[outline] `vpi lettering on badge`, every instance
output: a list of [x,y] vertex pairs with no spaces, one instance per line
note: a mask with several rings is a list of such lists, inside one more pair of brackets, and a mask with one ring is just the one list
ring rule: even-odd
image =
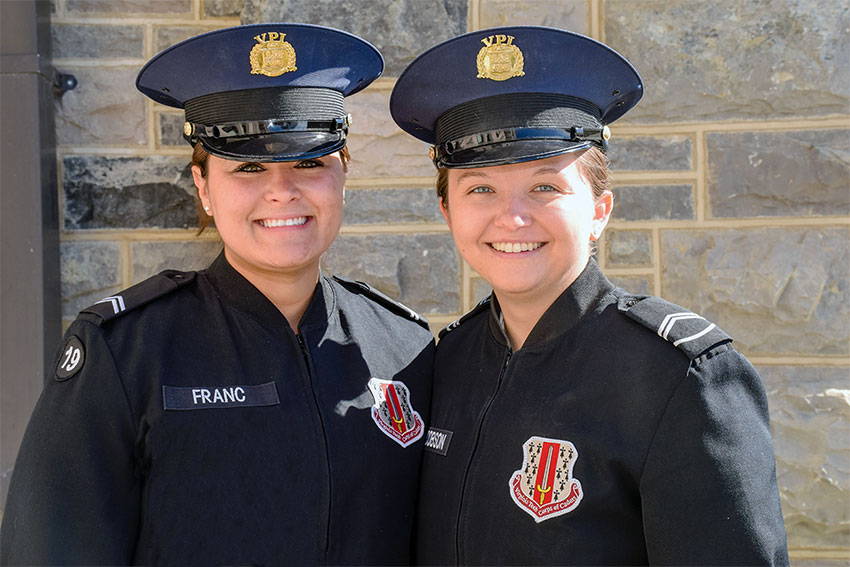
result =
[[453,432],[435,428],[429,428],[427,432],[424,448],[427,451],[433,452],[445,456],[447,453]]
[[279,405],[279,400],[276,385],[273,381],[259,385],[221,386],[177,387],[163,386],[163,409],[168,410],[186,410],[241,407]]
[[205,388],[200,388],[192,389],[193,402],[196,404],[207,404],[226,403],[233,402],[242,403],[246,402],[245,391],[243,387],[232,387],[230,388],[215,388],[212,390]]

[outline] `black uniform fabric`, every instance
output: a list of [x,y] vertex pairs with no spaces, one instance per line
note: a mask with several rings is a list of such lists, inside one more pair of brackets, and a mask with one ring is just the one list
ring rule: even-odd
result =
[[81,313],[68,330],[57,357],[58,375],[49,379],[29,425],[16,464],[3,521],[2,564],[308,565],[313,564],[402,564],[408,561],[422,439],[405,446],[381,430],[371,416],[376,399],[367,385],[374,378],[393,382],[404,406],[403,391],[409,391],[408,415],[415,411],[427,420],[433,360],[433,336],[426,328],[365,294],[360,287],[322,277],[296,335],[272,303],[229,265],[222,255],[204,272],[165,272]]
[[[490,299],[442,337],[437,349],[429,434],[424,455],[417,524],[416,559],[419,564],[602,565],[788,565],[784,525],[779,502],[765,392],[756,370],[731,346],[729,337],[709,324],[706,332],[682,335],[673,327],[666,340],[646,324],[651,309],[663,320],[692,321],[696,316],[660,299],[631,296],[609,283],[592,260],[579,278],[547,310],[519,351],[511,353],[499,322],[498,305]],[[533,438],[558,441],[574,460],[570,478],[560,469],[554,483],[541,483],[542,492],[565,489],[575,479],[580,500],[570,511],[538,519],[516,502],[508,484],[525,466],[523,444]],[[628,313],[646,303],[651,307],[634,320]],[[529,464],[531,473],[544,466],[543,458]]]

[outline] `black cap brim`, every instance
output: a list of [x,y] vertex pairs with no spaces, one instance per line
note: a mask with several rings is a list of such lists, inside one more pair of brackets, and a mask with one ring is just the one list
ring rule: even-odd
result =
[[208,153],[224,159],[240,161],[269,162],[281,162],[296,161],[321,157],[342,149],[346,142],[345,132],[332,133],[322,132],[289,132],[285,133],[239,138],[199,138],[200,143]]
[[541,159],[583,150],[592,146],[592,142],[584,141],[550,140],[519,140],[510,142],[502,142],[494,145],[477,147],[441,156],[435,163],[439,168],[454,168],[459,169],[511,164]]

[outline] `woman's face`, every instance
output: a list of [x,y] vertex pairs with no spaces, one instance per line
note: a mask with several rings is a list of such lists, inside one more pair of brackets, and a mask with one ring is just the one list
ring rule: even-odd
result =
[[581,174],[578,154],[566,154],[539,160],[499,166],[449,170],[448,185],[448,206],[440,206],[460,253],[475,271],[490,283],[500,299],[546,299],[552,301],[572,283],[585,267],[590,253],[590,242],[598,238],[607,223],[613,205],[613,195],[609,192],[594,200],[591,187]]
[[209,155],[204,178],[198,165],[192,168],[194,179],[203,205],[213,217],[224,246],[225,255],[232,266],[242,273],[268,274],[318,272],[320,256],[329,248],[341,227],[345,174],[339,152],[324,157],[293,162],[265,163],[232,161]]

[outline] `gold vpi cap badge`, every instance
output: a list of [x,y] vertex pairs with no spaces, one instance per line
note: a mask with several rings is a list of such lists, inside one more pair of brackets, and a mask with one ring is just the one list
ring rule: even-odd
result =
[[502,81],[525,74],[523,70],[524,61],[523,54],[519,48],[513,44],[514,36],[500,34],[490,36],[481,40],[484,45],[478,53],[477,60],[478,78],[486,78],[498,81]]
[[251,74],[261,74],[271,77],[275,77],[291,71],[297,71],[295,50],[290,43],[283,40],[286,34],[275,32],[267,32],[253,37],[258,42],[250,51]]

